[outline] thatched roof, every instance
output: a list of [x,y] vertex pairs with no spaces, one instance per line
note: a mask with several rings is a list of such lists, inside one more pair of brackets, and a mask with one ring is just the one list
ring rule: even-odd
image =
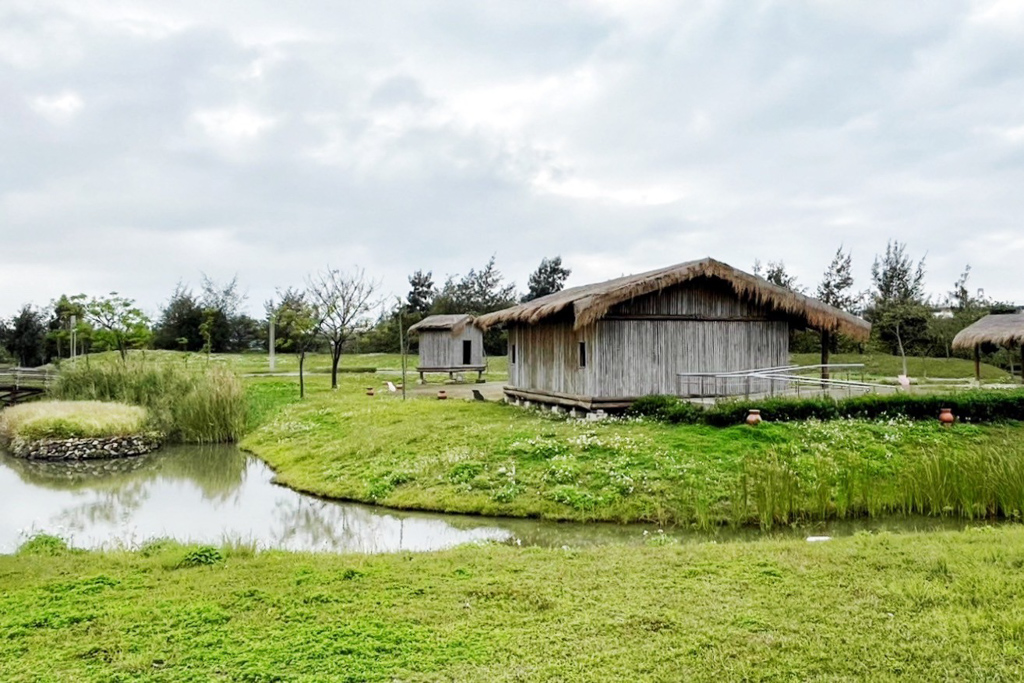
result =
[[603,317],[617,304],[699,278],[712,278],[726,282],[739,297],[803,320],[811,328],[841,333],[858,340],[867,340],[871,327],[869,323],[855,316],[793,291],[770,283],[766,280],[710,258],[705,258],[639,274],[622,277],[605,282],[572,288],[477,318],[476,324],[484,329],[504,323],[533,324],[571,308],[577,329],[590,325]]
[[985,342],[1006,347],[1013,347],[1024,344],[1024,313],[1014,313],[1012,314],[992,314],[988,315],[962,330],[955,336],[952,345],[954,349],[970,349]]
[[452,314],[450,315],[432,315],[425,318],[408,329],[409,333],[413,333],[423,331],[450,331],[453,336],[460,336],[466,328],[474,323],[473,316],[466,314]]

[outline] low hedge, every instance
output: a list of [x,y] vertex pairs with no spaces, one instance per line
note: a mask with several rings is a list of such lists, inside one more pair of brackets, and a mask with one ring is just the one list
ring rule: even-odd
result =
[[762,418],[768,421],[829,420],[844,418],[871,419],[900,416],[916,420],[936,419],[941,408],[950,408],[958,420],[969,422],[998,422],[1024,420],[1024,390],[1002,391],[976,390],[947,394],[869,394],[841,399],[819,397],[802,399],[776,398],[723,401],[707,408],[676,397],[659,395],[643,397],[635,402],[628,412],[633,415],[652,417],[666,422],[680,424],[706,424],[714,426],[728,426],[743,422],[750,409],[760,409]]

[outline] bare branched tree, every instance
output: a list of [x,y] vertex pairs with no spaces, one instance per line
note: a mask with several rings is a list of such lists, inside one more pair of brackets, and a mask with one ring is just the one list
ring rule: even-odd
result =
[[360,324],[366,321],[367,315],[381,302],[376,298],[381,283],[368,278],[362,268],[356,268],[349,272],[343,272],[329,267],[325,270],[310,276],[307,283],[310,303],[316,310],[316,318],[320,320],[319,333],[330,346],[332,359],[332,389],[337,389],[337,373],[344,345],[353,335]]

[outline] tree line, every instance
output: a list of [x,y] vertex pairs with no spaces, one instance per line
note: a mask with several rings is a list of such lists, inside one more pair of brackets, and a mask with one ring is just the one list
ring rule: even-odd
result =
[[[810,291],[786,270],[784,261],[773,261],[765,265],[755,261],[753,272],[777,285],[813,296],[827,304],[862,317],[872,323],[872,336],[866,344],[839,337],[830,339],[831,352],[854,352],[877,351],[891,354],[936,357],[953,357],[952,341],[958,332],[989,313],[1013,312],[1016,306],[987,298],[983,290],[970,288],[971,266],[967,265],[948,291],[936,296],[929,295],[925,288],[926,257],[915,259],[909,254],[905,243],[889,240],[884,252],[875,256],[871,266],[869,287],[859,290],[854,287],[851,252],[840,245],[816,288]],[[796,331],[791,336],[791,352],[812,352],[820,349],[820,336],[816,333]],[[1013,362],[1011,353],[994,348],[984,349],[988,361],[1007,367]]]
[[[402,335],[398,333],[430,314],[457,313],[483,314],[560,290],[570,273],[559,257],[545,258],[529,279],[527,292],[520,296],[514,284],[506,281],[492,256],[483,267],[470,269],[464,276],[451,275],[438,287],[431,271],[418,270],[409,277],[410,290],[404,299],[389,301],[381,295],[381,283],[361,269],[343,270],[329,267],[307,275],[302,286],[279,290],[274,298],[264,303],[264,316],[258,320],[242,310],[247,298],[236,278],[221,284],[203,275],[198,290],[179,282],[154,320],[131,300],[114,291],[107,296],[63,295],[43,309],[27,303],[9,319],[0,318],[0,361],[31,368],[77,354],[116,350],[124,359],[129,350],[147,348],[213,353],[231,353],[266,350],[269,343],[269,322],[274,321],[276,351],[298,353],[301,365],[309,351],[325,351],[332,356],[332,384],[337,387],[337,370],[343,352],[399,352]],[[503,339],[498,331],[487,336],[488,352],[503,353]]]
[[[343,352],[400,352],[407,328],[429,315],[461,313],[480,315],[562,290],[571,272],[558,256],[544,259],[528,279],[524,294],[502,275],[493,256],[482,266],[437,282],[432,270],[417,270],[408,277],[409,289],[404,297],[384,298],[380,283],[361,269],[346,271],[330,268],[308,274],[302,286],[279,290],[273,299],[265,302],[260,320],[243,312],[246,297],[236,278],[221,284],[203,275],[198,290],[179,282],[155,319],[149,317],[130,299],[115,292],[103,297],[62,296],[43,309],[27,304],[8,319],[0,318],[0,360],[24,366],[37,366],[72,355],[72,338],[76,353],[113,350],[124,356],[129,349],[148,348],[214,353],[266,350],[270,320],[274,320],[276,351],[298,353],[301,361],[311,351],[331,353],[333,383],[336,387],[338,366]],[[862,290],[855,289],[851,252],[840,245],[813,291],[799,283],[781,261],[755,262],[753,272],[773,283],[815,297],[832,306],[863,317],[873,323],[872,339],[866,345],[838,337],[828,339],[832,352],[875,351],[946,357],[953,355],[950,343],[957,332],[989,312],[1012,309],[969,288],[970,265],[942,296],[929,296],[925,288],[925,258],[913,259],[904,244],[891,240],[872,262],[870,284]],[[790,350],[808,352],[821,348],[817,333],[793,331]],[[505,332],[491,329],[485,337],[485,350],[492,355],[505,353]],[[989,361],[1008,363],[993,348]]]

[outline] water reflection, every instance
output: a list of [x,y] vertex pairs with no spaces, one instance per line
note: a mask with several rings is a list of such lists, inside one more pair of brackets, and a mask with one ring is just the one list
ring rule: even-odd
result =
[[41,531],[59,534],[81,547],[131,546],[156,536],[211,543],[237,539],[268,548],[369,552],[439,549],[473,541],[507,539],[511,532],[482,522],[458,529],[441,516],[397,513],[374,507],[320,500],[272,484],[272,472],[259,460],[230,446],[172,448],[136,458],[75,463],[49,463],[22,460],[0,453],[0,552],[10,552],[29,534]]
[[[236,540],[254,542],[261,548],[362,552],[427,551],[483,540],[527,545],[576,547],[616,542],[643,543],[646,535],[660,533],[652,526],[597,524],[576,524],[435,514],[397,512],[376,507],[319,499],[272,484],[272,471],[259,460],[230,446],[168,448],[156,453],[129,459],[75,463],[50,463],[21,460],[0,452],[0,553],[13,551],[29,534],[43,531],[60,535],[80,547],[134,546],[150,538],[164,537],[208,543]],[[956,528],[963,523],[919,518],[816,525],[777,533],[782,535],[847,534],[863,528],[917,529]],[[764,537],[756,530],[729,531],[701,534],[673,529],[672,534],[686,540],[743,540]]]

